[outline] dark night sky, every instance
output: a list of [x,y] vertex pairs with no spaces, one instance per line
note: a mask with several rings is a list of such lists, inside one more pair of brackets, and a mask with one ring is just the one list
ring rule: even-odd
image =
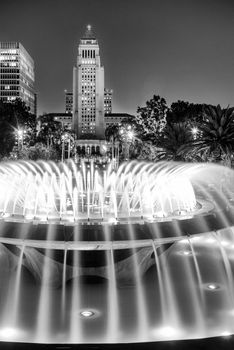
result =
[[36,69],[36,89],[38,93],[38,113],[64,111],[64,89],[72,90],[72,69],[76,59],[78,44],[87,24],[92,24],[101,49],[101,61],[105,68],[105,86],[114,90],[113,112],[135,113],[138,105],[143,105],[154,93],[163,96],[169,104],[179,99],[197,102],[234,106],[234,0],[39,0],[2,0],[0,8],[0,41],[20,41],[34,58]]

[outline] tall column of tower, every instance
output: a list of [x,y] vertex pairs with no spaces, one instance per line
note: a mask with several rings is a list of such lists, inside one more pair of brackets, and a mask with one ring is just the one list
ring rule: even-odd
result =
[[96,71],[96,135],[98,139],[103,139],[104,137],[104,67],[99,67],[101,68]]
[[73,112],[72,125],[72,129],[76,131],[76,134],[78,131],[78,105],[77,90],[78,92],[77,85],[78,81],[77,74],[77,67],[74,67],[73,70]]
[[93,34],[91,27],[88,25],[85,33],[81,40],[78,48],[77,65],[74,69],[73,74],[73,120],[72,125],[78,139],[104,139],[104,68],[101,66],[98,42]]

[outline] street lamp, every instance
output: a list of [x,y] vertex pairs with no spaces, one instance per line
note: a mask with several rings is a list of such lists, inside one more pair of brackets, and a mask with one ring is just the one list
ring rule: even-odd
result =
[[193,138],[196,139],[198,134],[199,130],[197,127],[193,127],[191,130],[192,134],[193,134]]

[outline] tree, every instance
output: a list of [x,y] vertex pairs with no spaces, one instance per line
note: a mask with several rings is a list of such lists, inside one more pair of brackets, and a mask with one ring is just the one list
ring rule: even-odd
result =
[[112,142],[119,141],[120,139],[120,125],[114,124],[112,124],[108,126],[105,131],[105,136],[107,141]]
[[18,153],[17,159],[30,160],[36,161],[37,160],[47,160],[60,161],[61,157],[61,154],[58,149],[54,148],[48,148],[42,143],[35,143],[35,145],[31,147],[21,149]]
[[205,106],[204,104],[195,104],[187,102],[180,100],[176,101],[178,102],[173,102],[167,112],[167,117],[166,115],[167,123],[182,123],[186,122],[191,124],[191,126],[195,125],[201,122],[203,117],[203,110]]
[[159,160],[158,155],[158,148],[154,145],[153,145],[151,141],[141,141],[141,143],[138,143],[138,147],[136,147],[136,149],[135,154],[136,152],[135,158],[139,159],[140,160],[156,161]]
[[28,108],[23,101],[17,98],[14,102],[8,103],[0,101],[0,158],[8,157],[17,143],[20,147],[24,145],[27,147],[31,145],[35,142],[36,132],[36,116],[30,113]]
[[120,161],[123,161],[127,159],[136,159],[140,152],[142,146],[142,142],[138,135],[139,131],[139,128],[135,121],[131,118],[130,119],[126,118],[126,119],[122,120],[120,124],[109,125],[106,129],[105,134],[107,141],[111,142],[113,148],[115,144],[118,146],[119,152]]
[[184,151],[184,146],[189,144],[193,140],[193,136],[191,131],[187,123],[170,123],[172,124],[167,124],[165,128],[163,133],[160,138],[158,144],[159,147],[157,156],[160,160],[164,159],[166,160],[181,161],[190,160],[187,156],[186,151]]
[[53,160],[70,158],[71,155],[75,157],[75,133],[71,130],[66,127],[63,127],[62,123],[58,121],[54,120],[55,119],[46,115],[39,116],[39,131],[37,135],[36,142],[45,146],[49,149],[51,156]]
[[192,157],[195,155],[199,155],[202,161],[209,161],[222,162],[230,166],[231,164],[231,157],[234,150],[234,108],[221,109],[220,105],[216,106],[209,106],[205,106],[204,111],[203,118],[203,122],[198,125],[199,131],[200,136],[189,144],[184,146],[184,151],[187,147],[187,152],[190,157]]
[[143,140],[150,140],[154,143],[156,143],[157,139],[163,130],[165,126],[166,120],[166,115],[168,108],[165,99],[155,94],[152,99],[146,102],[146,107],[138,107],[137,111],[136,122],[141,130],[141,135]]
[[39,117],[39,122],[40,126],[39,131],[37,135],[37,142],[41,143],[47,146],[47,147],[51,147],[55,145],[60,143],[64,130],[61,123],[58,121],[56,121],[52,118],[48,118],[48,116],[44,115]]

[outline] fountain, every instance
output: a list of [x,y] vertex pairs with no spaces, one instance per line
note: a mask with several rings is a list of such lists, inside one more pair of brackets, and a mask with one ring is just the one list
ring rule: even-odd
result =
[[234,334],[234,192],[233,188],[234,172],[230,169],[214,164],[194,164],[133,162],[122,164],[116,172],[109,167],[91,162],[78,165],[72,162],[59,164],[42,162],[7,162],[0,165],[0,342],[13,342],[61,344],[104,344],[148,342],[204,338]]

